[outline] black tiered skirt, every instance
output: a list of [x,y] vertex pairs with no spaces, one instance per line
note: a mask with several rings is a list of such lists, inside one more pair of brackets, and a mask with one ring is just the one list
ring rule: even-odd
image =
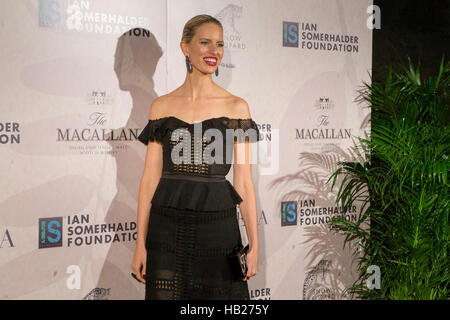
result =
[[237,215],[236,204],[242,200],[229,182],[223,177],[201,177],[169,174],[165,173],[162,177],[152,200],[146,245],[147,253],[146,286],[145,299],[154,300],[206,300],[211,299],[238,300],[250,300],[247,282],[240,280],[234,280],[227,257],[238,244],[242,244]]

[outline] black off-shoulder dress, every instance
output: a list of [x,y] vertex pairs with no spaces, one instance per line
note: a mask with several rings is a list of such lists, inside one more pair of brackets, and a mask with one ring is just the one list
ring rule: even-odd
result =
[[[226,117],[211,118],[198,123],[188,123],[176,117],[170,116],[149,121],[138,137],[139,141],[147,145],[149,141],[157,141],[163,144],[163,172],[151,202],[150,216],[146,241],[147,259],[145,300],[181,300],[232,299],[249,300],[248,282],[234,279],[227,257],[237,245],[242,243],[237,217],[236,205],[243,200],[229,181],[225,178],[232,165],[234,142],[255,142],[260,139],[257,124],[251,119],[233,119]],[[212,163],[208,154],[216,160]]]

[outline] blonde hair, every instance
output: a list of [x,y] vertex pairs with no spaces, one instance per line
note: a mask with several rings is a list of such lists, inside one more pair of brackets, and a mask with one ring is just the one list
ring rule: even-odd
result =
[[183,41],[187,43],[190,43],[195,34],[196,29],[201,25],[205,23],[214,23],[219,26],[223,29],[221,22],[217,19],[211,16],[206,14],[201,14],[203,15],[199,15],[195,16],[188,21],[186,23],[184,27],[181,41]]

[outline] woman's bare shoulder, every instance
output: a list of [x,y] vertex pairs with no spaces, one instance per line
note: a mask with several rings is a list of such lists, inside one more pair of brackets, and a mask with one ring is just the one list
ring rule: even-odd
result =
[[151,104],[150,109],[149,115],[149,119],[156,119],[163,118],[167,112],[167,106],[168,100],[167,93],[166,95],[162,95],[154,99]]
[[240,97],[233,95],[230,98],[229,107],[230,113],[232,118],[236,118],[243,119],[251,118],[250,109],[248,104],[246,100]]

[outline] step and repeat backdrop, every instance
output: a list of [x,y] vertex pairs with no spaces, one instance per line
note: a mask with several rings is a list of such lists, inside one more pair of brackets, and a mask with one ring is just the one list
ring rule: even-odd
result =
[[[179,46],[184,25],[194,15],[208,14],[220,20],[224,29],[225,52],[215,82],[230,92],[245,99],[260,130],[261,142],[252,146],[253,176],[256,193],[260,244],[260,273],[249,281],[251,299],[350,299],[341,292],[357,278],[356,261],[351,249],[343,248],[343,237],[329,231],[327,223],[339,214],[354,222],[361,209],[356,205],[344,212],[335,202],[337,190],[325,182],[341,160],[357,160],[360,155],[355,150],[355,137],[368,135],[370,112],[358,97],[358,90],[364,82],[370,83],[372,45],[371,0],[202,0],[2,0],[0,4],[0,32],[2,41],[0,87],[0,299],[144,299],[144,286],[130,276],[137,231],[136,224],[138,193],[147,148],[136,139],[147,122],[150,105],[154,99],[175,89],[183,83],[186,73],[185,59]],[[239,209],[238,215],[243,241],[248,241]],[[227,177],[232,182],[232,170]]]

